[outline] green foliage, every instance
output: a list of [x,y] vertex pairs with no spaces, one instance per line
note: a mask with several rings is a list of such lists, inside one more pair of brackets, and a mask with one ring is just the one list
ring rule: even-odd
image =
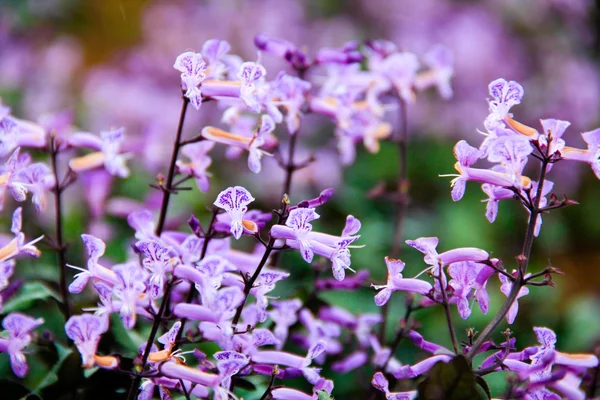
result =
[[4,305],[3,313],[7,314],[14,311],[23,311],[32,308],[36,301],[45,301],[51,298],[53,298],[60,302],[60,297],[58,293],[52,289],[47,284],[37,281],[24,283],[23,287],[18,294]]

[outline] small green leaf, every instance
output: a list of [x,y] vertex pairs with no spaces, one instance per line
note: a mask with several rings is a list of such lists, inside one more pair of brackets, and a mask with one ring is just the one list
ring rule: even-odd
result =
[[3,312],[8,313],[15,311],[21,311],[32,307],[34,302],[41,300],[45,300],[51,297],[59,301],[60,301],[60,297],[58,293],[42,282],[37,281],[35,282],[29,282],[24,284],[23,287],[17,295],[5,304]]
[[333,400],[333,398],[330,394],[323,390],[319,390],[318,392],[317,390],[318,400]]
[[432,400],[436,399],[459,400],[484,400],[484,398],[478,390],[475,376],[473,373],[469,364],[464,356],[459,355],[447,363],[439,362],[434,365],[426,379],[418,385],[418,400]]

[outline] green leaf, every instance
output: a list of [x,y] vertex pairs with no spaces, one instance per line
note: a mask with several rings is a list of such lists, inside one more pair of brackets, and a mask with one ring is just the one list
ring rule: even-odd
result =
[[426,379],[418,385],[418,400],[432,400],[436,399],[457,400],[484,400],[484,398],[478,390],[475,376],[473,373],[469,364],[464,356],[460,355],[452,359],[449,363],[439,362],[434,365]]
[[41,380],[34,387],[30,388],[32,394],[39,394],[41,390],[57,382],[58,380],[58,372],[65,360],[74,352],[69,348],[58,343],[54,343],[58,354],[58,360]]
[[124,348],[129,353],[137,354],[139,345],[147,341],[150,330],[150,326],[146,331],[138,332],[135,330],[126,330],[121,321],[118,314],[113,313],[110,316],[111,321],[110,328],[113,335],[118,344]]
[[492,397],[490,389],[486,381],[480,376],[476,376],[475,378],[476,382],[485,393],[485,396],[486,394],[488,400],[491,400]]
[[318,400],[333,400],[333,398],[330,394],[323,390],[319,390],[318,392],[317,390]]
[[42,282],[37,281],[35,282],[29,282],[24,284],[23,287],[17,295],[5,304],[3,312],[8,313],[15,311],[21,311],[32,307],[34,302],[41,300],[45,300],[51,297],[60,302],[60,297],[58,293]]

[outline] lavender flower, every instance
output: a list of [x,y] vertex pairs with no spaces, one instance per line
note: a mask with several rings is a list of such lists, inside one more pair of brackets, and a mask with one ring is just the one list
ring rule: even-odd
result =
[[350,269],[350,251],[348,250],[353,242],[361,236],[355,235],[360,228],[360,221],[352,216],[347,216],[346,225],[341,236],[335,236],[318,232],[312,232],[312,226],[310,222],[320,217],[313,208],[297,208],[291,210],[284,226],[282,225],[276,225],[271,228],[270,234],[273,238],[280,239],[286,239],[286,244],[292,248],[299,249],[303,258],[307,262],[311,262],[315,253],[331,260],[333,273],[335,278],[340,281],[344,279],[345,275],[345,269]]
[[201,141],[203,142],[189,144],[183,147],[182,153],[189,158],[190,161],[185,163],[179,160],[177,162],[178,171],[183,174],[193,176],[200,191],[205,192],[209,191],[210,183],[209,179],[210,175],[207,171],[213,160],[208,156],[208,152],[214,147],[214,142],[208,141]]
[[250,138],[227,132],[217,128],[209,126],[202,129],[202,136],[212,141],[222,143],[231,146],[233,146],[248,150],[249,154],[248,161],[248,167],[253,172],[258,174],[261,170],[261,159],[264,154],[271,155],[260,148],[265,144],[266,138],[275,128],[275,123],[271,117],[267,115],[263,115],[260,121],[260,125],[254,135]]
[[200,109],[202,102],[202,93],[199,88],[200,85],[206,77],[205,73],[207,69],[206,64],[200,53],[184,52],[177,57],[173,67],[177,70],[181,72],[181,87],[185,92],[185,96],[196,109]]
[[256,223],[242,219],[247,210],[247,205],[255,200],[250,193],[244,188],[240,186],[235,186],[222,191],[217,197],[214,203],[214,205],[225,210],[231,219],[231,232],[237,240],[238,240],[245,231],[253,234],[258,231]]
[[32,338],[31,331],[44,323],[43,318],[35,319],[21,313],[13,312],[8,315],[3,319],[2,326],[8,334],[8,338],[0,338],[0,352],[8,353],[10,359],[10,363],[13,371],[20,379],[28,374],[28,367],[23,349],[31,343]]
[[377,290],[381,290],[375,297],[375,301],[376,305],[381,306],[385,305],[389,300],[393,292],[399,290],[419,293],[425,295],[429,293],[433,288],[429,283],[418,279],[404,278],[401,273],[405,266],[405,265],[401,260],[397,260],[386,257],[385,260],[388,271],[388,279],[386,285],[377,285],[371,284],[371,286]]
[[82,364],[84,368],[92,368],[96,363],[96,359],[103,361],[97,354],[97,348],[102,334],[108,330],[108,318],[89,314],[84,314],[71,317],[64,326],[68,337],[73,340],[82,357]]
[[125,132],[123,128],[101,132],[99,137],[90,133],[84,132],[79,132],[72,135],[68,140],[69,145],[73,147],[80,147],[93,149],[97,151],[81,157],[70,159],[69,166],[74,172],[80,172],[105,166],[103,167],[112,175],[124,178],[128,177],[130,172],[126,165],[126,161],[131,157],[131,153],[121,153],[121,146],[125,139]]
[[9,243],[0,248],[0,262],[5,262],[21,254],[26,254],[32,257],[38,257],[41,255],[41,251],[36,248],[35,244],[41,240],[44,236],[41,236],[34,240],[27,243],[25,243],[25,235],[21,232],[22,226],[22,208],[18,207],[13,213],[12,220],[11,231],[15,236]]

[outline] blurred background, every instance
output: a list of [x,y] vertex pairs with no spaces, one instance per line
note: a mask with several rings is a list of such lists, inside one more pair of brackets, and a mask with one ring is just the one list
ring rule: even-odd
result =
[[[492,225],[485,219],[484,193],[474,184],[468,186],[466,196],[458,203],[451,202],[449,180],[438,175],[453,172],[452,146],[461,138],[477,145],[487,112],[487,83],[499,77],[520,82],[526,90],[523,103],[512,110],[520,121],[536,127],[540,118],[559,118],[573,123],[563,138],[572,146],[584,147],[580,133],[600,127],[600,5],[590,0],[493,0],[487,1],[411,0],[238,0],[184,1],[119,0],[87,1],[61,0],[0,0],[0,97],[16,116],[36,121],[72,115],[77,129],[94,132],[124,125],[135,155],[131,163],[133,179],[113,181],[101,174],[73,187],[66,193],[66,237],[72,243],[67,260],[76,266],[86,262],[78,235],[87,231],[108,240],[108,256],[116,262],[126,259],[133,232],[120,217],[132,203],[157,208],[157,195],[147,186],[159,172],[165,173],[180,108],[179,74],[171,67],[177,55],[186,50],[199,51],[204,41],[213,37],[230,41],[233,53],[251,61],[259,58],[252,39],[259,32],[286,39],[313,51],[324,46],[338,47],[350,40],[387,39],[420,56],[439,42],[451,48],[455,58],[454,99],[442,102],[435,94],[420,94],[417,103],[408,108],[410,133],[409,156],[410,201],[404,237],[439,236],[441,250],[464,246],[480,247],[502,259],[510,270],[522,245],[528,214],[515,203],[501,202],[498,220]],[[520,348],[536,343],[532,326],[547,326],[557,331],[560,351],[592,352],[600,342],[600,184],[587,165],[561,163],[549,173],[555,191],[581,203],[546,215],[540,237],[536,241],[530,270],[536,272],[551,264],[567,273],[555,279],[556,287],[532,287],[530,295],[520,300],[520,315],[512,327]],[[361,242],[366,247],[353,251],[353,268],[371,270],[370,282],[383,283],[387,274],[383,260],[391,249],[393,207],[387,199],[366,196],[377,185],[393,188],[397,179],[399,159],[395,145],[385,142],[377,155],[360,150],[355,165],[343,168],[338,161],[330,122],[310,116],[309,131],[303,130],[298,160],[314,152],[317,162],[295,175],[291,198],[296,201],[315,195],[327,187],[334,187],[337,195],[323,208],[317,229],[333,233],[340,231],[347,213],[362,220]],[[191,212],[204,221],[217,193],[228,186],[246,185],[257,200],[256,206],[268,211],[277,205],[284,175],[273,160],[266,160],[263,173],[257,176],[247,171],[244,160],[229,161],[214,155],[211,192],[203,194],[195,190],[177,195],[170,210],[172,225],[184,226]],[[295,254],[285,254],[283,264],[293,275],[274,294],[289,297],[309,290],[313,271]],[[358,312],[375,312],[372,288],[353,293],[321,292],[320,299]],[[33,278],[56,282],[54,258],[51,253],[37,261],[20,260],[16,274],[25,282]],[[421,311],[418,318],[423,336],[450,346],[441,308]],[[48,329],[63,335],[61,316],[47,296],[31,296],[29,313],[46,317]],[[346,398],[368,384],[373,370],[366,369],[349,376],[334,376],[336,398]],[[221,112],[207,105],[187,119],[186,134],[192,136],[208,123],[218,123]],[[425,267],[421,254],[404,245],[401,257],[407,264],[406,275],[413,276]],[[102,346],[134,349],[136,338],[145,337],[145,331],[131,333],[119,332]],[[25,226],[31,237],[51,228],[53,215],[38,215],[28,204],[24,211],[40,224]],[[481,330],[490,318],[475,308],[468,322],[455,317],[461,340],[468,326]],[[392,300],[389,340],[403,311],[403,296],[395,295]],[[404,342],[397,356],[404,363],[413,363],[424,356]],[[260,56],[272,79],[284,65],[269,54]],[[505,299],[493,281],[490,316]],[[488,380],[494,394],[502,394],[504,376],[498,374]],[[77,295],[77,307],[94,306],[94,298]],[[3,223],[7,232],[12,207],[6,200]],[[39,367],[52,361],[41,359],[27,379],[34,383]],[[7,362],[1,361],[0,376],[9,375]],[[240,242],[242,248],[252,248],[251,240]],[[389,121],[398,120],[392,110]]]

